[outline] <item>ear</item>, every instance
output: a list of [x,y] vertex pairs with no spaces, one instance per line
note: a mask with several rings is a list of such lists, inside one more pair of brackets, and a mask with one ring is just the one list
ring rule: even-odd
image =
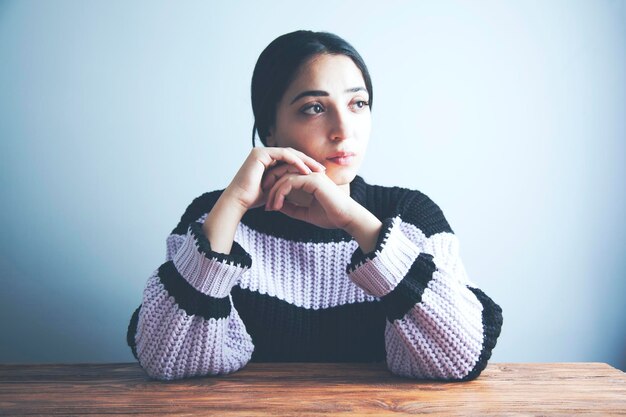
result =
[[269,127],[269,132],[265,139],[265,141],[268,147],[275,147],[276,145],[276,141],[274,135],[274,131],[273,127]]

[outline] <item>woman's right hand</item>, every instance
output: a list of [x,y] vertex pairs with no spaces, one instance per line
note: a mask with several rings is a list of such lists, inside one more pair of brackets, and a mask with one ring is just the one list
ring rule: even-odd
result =
[[263,186],[268,180],[264,181],[264,174],[271,168],[279,164],[285,165],[285,171],[298,172],[302,174],[309,174],[313,172],[324,172],[324,166],[305,154],[292,148],[272,147],[254,147],[231,182],[224,192],[225,196],[235,203],[239,204],[243,211],[265,204],[267,196]]

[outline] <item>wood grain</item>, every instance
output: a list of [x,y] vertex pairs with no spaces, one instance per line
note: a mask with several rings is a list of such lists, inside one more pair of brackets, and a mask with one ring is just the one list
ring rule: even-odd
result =
[[601,416],[626,415],[626,374],[603,363],[518,364],[509,363],[490,364],[478,379],[469,382],[453,383],[418,381],[394,376],[381,364],[258,363],[251,363],[238,372],[226,376],[197,378],[167,382],[151,380],[137,364],[14,365],[0,365],[0,415],[207,415],[341,415],[392,415],[413,414],[467,416],[549,415],[554,416],[593,415]]

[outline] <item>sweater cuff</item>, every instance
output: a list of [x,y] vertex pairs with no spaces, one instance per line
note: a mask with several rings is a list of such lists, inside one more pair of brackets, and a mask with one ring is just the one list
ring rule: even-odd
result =
[[410,240],[405,236],[400,227],[401,221],[399,217],[385,219],[378,240],[376,247],[372,252],[365,254],[358,247],[353,255],[351,262],[347,268],[347,272],[354,283],[371,295],[381,297],[391,292],[407,274],[420,253],[420,249]]
[[212,251],[208,240],[203,233],[201,223],[193,222],[189,225],[186,238],[179,250],[173,258],[173,262],[177,270],[183,278],[197,290],[202,293],[217,298],[222,298],[228,295],[242,273],[251,267],[251,257],[237,242],[233,242],[231,254],[227,255]]

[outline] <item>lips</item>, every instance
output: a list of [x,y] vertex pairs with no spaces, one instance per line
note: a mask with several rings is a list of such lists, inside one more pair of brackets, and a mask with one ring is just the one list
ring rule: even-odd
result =
[[334,154],[326,158],[327,160],[336,164],[344,166],[349,165],[352,163],[356,155],[354,152],[350,152],[342,151]]
[[342,158],[342,157],[355,156],[355,153],[353,152],[344,151],[340,151],[328,157],[327,159]]

